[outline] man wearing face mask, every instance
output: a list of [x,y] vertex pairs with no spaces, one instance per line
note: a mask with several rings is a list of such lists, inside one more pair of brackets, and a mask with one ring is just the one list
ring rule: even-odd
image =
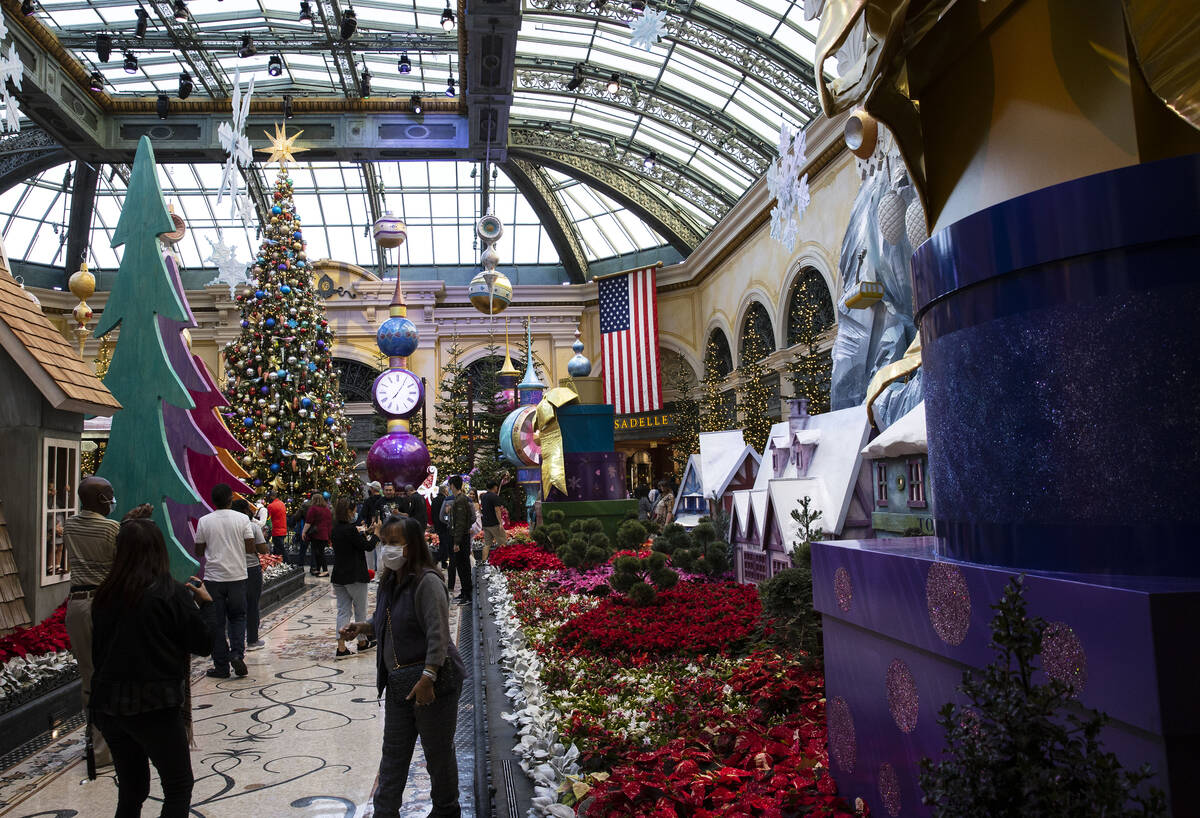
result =
[[[107,517],[115,507],[114,489],[106,479],[92,476],[81,481],[77,492],[82,510],[76,515],[67,518],[63,524],[63,535],[71,566],[72,582],[65,615],[65,625],[80,673],[83,707],[86,712],[90,696],[93,671],[92,654],[92,599],[95,591],[108,575],[116,556],[116,540],[120,525]],[[93,745],[97,766],[111,765],[111,756],[100,732],[92,727]]]

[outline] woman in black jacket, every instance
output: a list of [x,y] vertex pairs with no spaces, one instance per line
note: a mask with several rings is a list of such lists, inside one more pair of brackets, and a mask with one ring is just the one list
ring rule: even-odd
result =
[[[337,604],[337,620],[338,642],[335,659],[343,659],[354,655],[347,647],[341,632],[350,622],[365,620],[369,577],[364,553],[373,551],[374,547],[352,521],[354,507],[350,499],[344,498],[337,501],[335,509],[335,522],[330,535],[334,561],[331,579]],[[357,651],[361,653],[375,646],[375,640],[363,635],[357,642]]]
[[134,519],[123,522],[117,537],[115,561],[108,576],[95,592],[92,609],[94,674],[90,702],[92,720],[110,746],[118,781],[117,818],[139,815],[150,788],[149,761],[153,763],[160,776],[163,792],[162,818],[185,818],[189,813],[193,779],[189,748],[189,654],[209,656],[212,642],[198,605],[213,601],[201,581],[193,577],[188,585],[172,579],[163,534],[150,519]]

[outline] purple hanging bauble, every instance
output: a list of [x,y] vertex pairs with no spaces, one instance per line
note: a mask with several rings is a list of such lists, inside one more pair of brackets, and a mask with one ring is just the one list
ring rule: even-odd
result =
[[405,430],[395,430],[380,438],[372,445],[367,457],[367,470],[370,481],[391,482],[398,487],[406,484],[419,485],[426,479],[431,456],[422,441]]

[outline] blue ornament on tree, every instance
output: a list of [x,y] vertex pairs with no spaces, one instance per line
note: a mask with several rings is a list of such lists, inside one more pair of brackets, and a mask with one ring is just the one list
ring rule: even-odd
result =
[[262,290],[256,290],[254,295],[256,299],[261,299],[265,297],[265,292]]
[[290,294],[292,288],[286,284],[281,286],[280,291],[285,295]]
[[326,424],[330,426],[334,425],[336,421],[333,417],[327,417],[325,420]]
[[415,326],[409,319],[402,317],[391,317],[381,325],[377,333],[377,343],[383,355],[406,357],[410,355],[416,350],[419,340],[418,332]]
[[279,205],[274,205],[271,210],[272,214],[276,215],[280,215],[282,213],[282,209]]
[[249,328],[250,324],[249,320],[244,319],[241,322],[242,329]]
[[273,463],[269,465],[272,472],[278,472],[280,469],[280,464],[278,463]]
[[243,421],[244,426],[249,427],[253,427],[254,423],[253,419],[249,417],[245,417]]
[[300,402],[302,407],[307,408],[311,407],[312,403],[311,399],[307,397],[303,397]]
[[275,326],[276,322],[274,318],[266,318],[265,324],[268,328],[272,328]]

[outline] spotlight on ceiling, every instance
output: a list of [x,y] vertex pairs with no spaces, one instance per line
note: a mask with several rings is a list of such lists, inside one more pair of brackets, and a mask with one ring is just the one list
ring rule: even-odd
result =
[[360,77],[360,91],[362,99],[368,99],[371,95],[371,88],[370,84],[371,78],[371,74],[364,64]]
[[104,79],[102,74],[98,71],[93,71],[90,76],[89,83],[89,87],[92,92],[101,92],[103,88]]
[[23,0],[21,7],[22,14],[26,16],[32,16],[36,10],[33,0]]
[[178,83],[178,90],[177,95],[180,100],[185,100],[190,96],[194,88],[193,80],[189,73],[185,71],[179,74]]
[[419,115],[423,112],[423,106],[421,98],[418,94],[413,94],[410,98],[410,103],[413,113]]
[[111,36],[106,33],[98,33],[96,36],[96,51],[98,58],[101,63],[108,63],[110,59],[112,50],[112,43]]
[[448,79],[448,83],[446,88],[445,95],[448,97],[452,97],[456,96],[456,92],[455,81],[452,75]]
[[343,12],[340,27],[340,39],[344,41],[353,37],[357,27],[357,17],[352,7]]
[[301,0],[300,6],[299,21],[312,23],[313,21],[311,3],[307,0]]
[[440,22],[443,29],[447,33],[453,30],[455,26],[455,16],[452,10],[451,11],[449,0],[447,0],[446,7],[442,13]]
[[187,6],[185,0],[175,0],[173,15],[176,20],[185,21],[189,18],[189,11]]
[[643,161],[643,168],[648,171],[652,170],[655,168],[657,160],[657,155],[655,151],[651,150],[646,155]]
[[646,4],[645,0],[631,0],[630,6],[632,11],[637,14],[645,12]]
[[125,51],[124,56],[123,67],[125,72],[129,74],[133,74],[137,72],[138,68],[138,57],[131,51]]
[[621,85],[620,74],[615,72],[611,74],[606,87],[608,93],[615,95],[620,89]]
[[583,63],[576,63],[572,70],[572,78],[566,86],[569,91],[577,91],[581,86],[584,79],[584,74]]
[[256,47],[252,37],[249,33],[242,37],[241,46],[238,52],[238,56],[241,58],[248,58],[254,56],[256,53]]
[[149,13],[140,7],[135,11],[137,18],[137,22],[135,32],[135,38],[140,39],[144,39],[147,33],[149,18]]
[[594,10],[598,10],[602,8],[606,5],[607,0],[590,0],[588,4],[589,9]]
[[283,113],[285,120],[289,120],[293,118],[294,115],[293,110],[293,99],[291,95],[283,95]]
[[269,58],[267,70],[269,75],[273,77],[280,77],[283,71],[283,62],[280,55],[273,55]]
[[402,74],[407,74],[411,73],[411,61],[406,51],[402,53],[402,55],[398,62],[398,71]]
[[156,111],[158,118],[163,120],[167,119],[170,107],[170,100],[167,94],[159,94],[156,103]]

